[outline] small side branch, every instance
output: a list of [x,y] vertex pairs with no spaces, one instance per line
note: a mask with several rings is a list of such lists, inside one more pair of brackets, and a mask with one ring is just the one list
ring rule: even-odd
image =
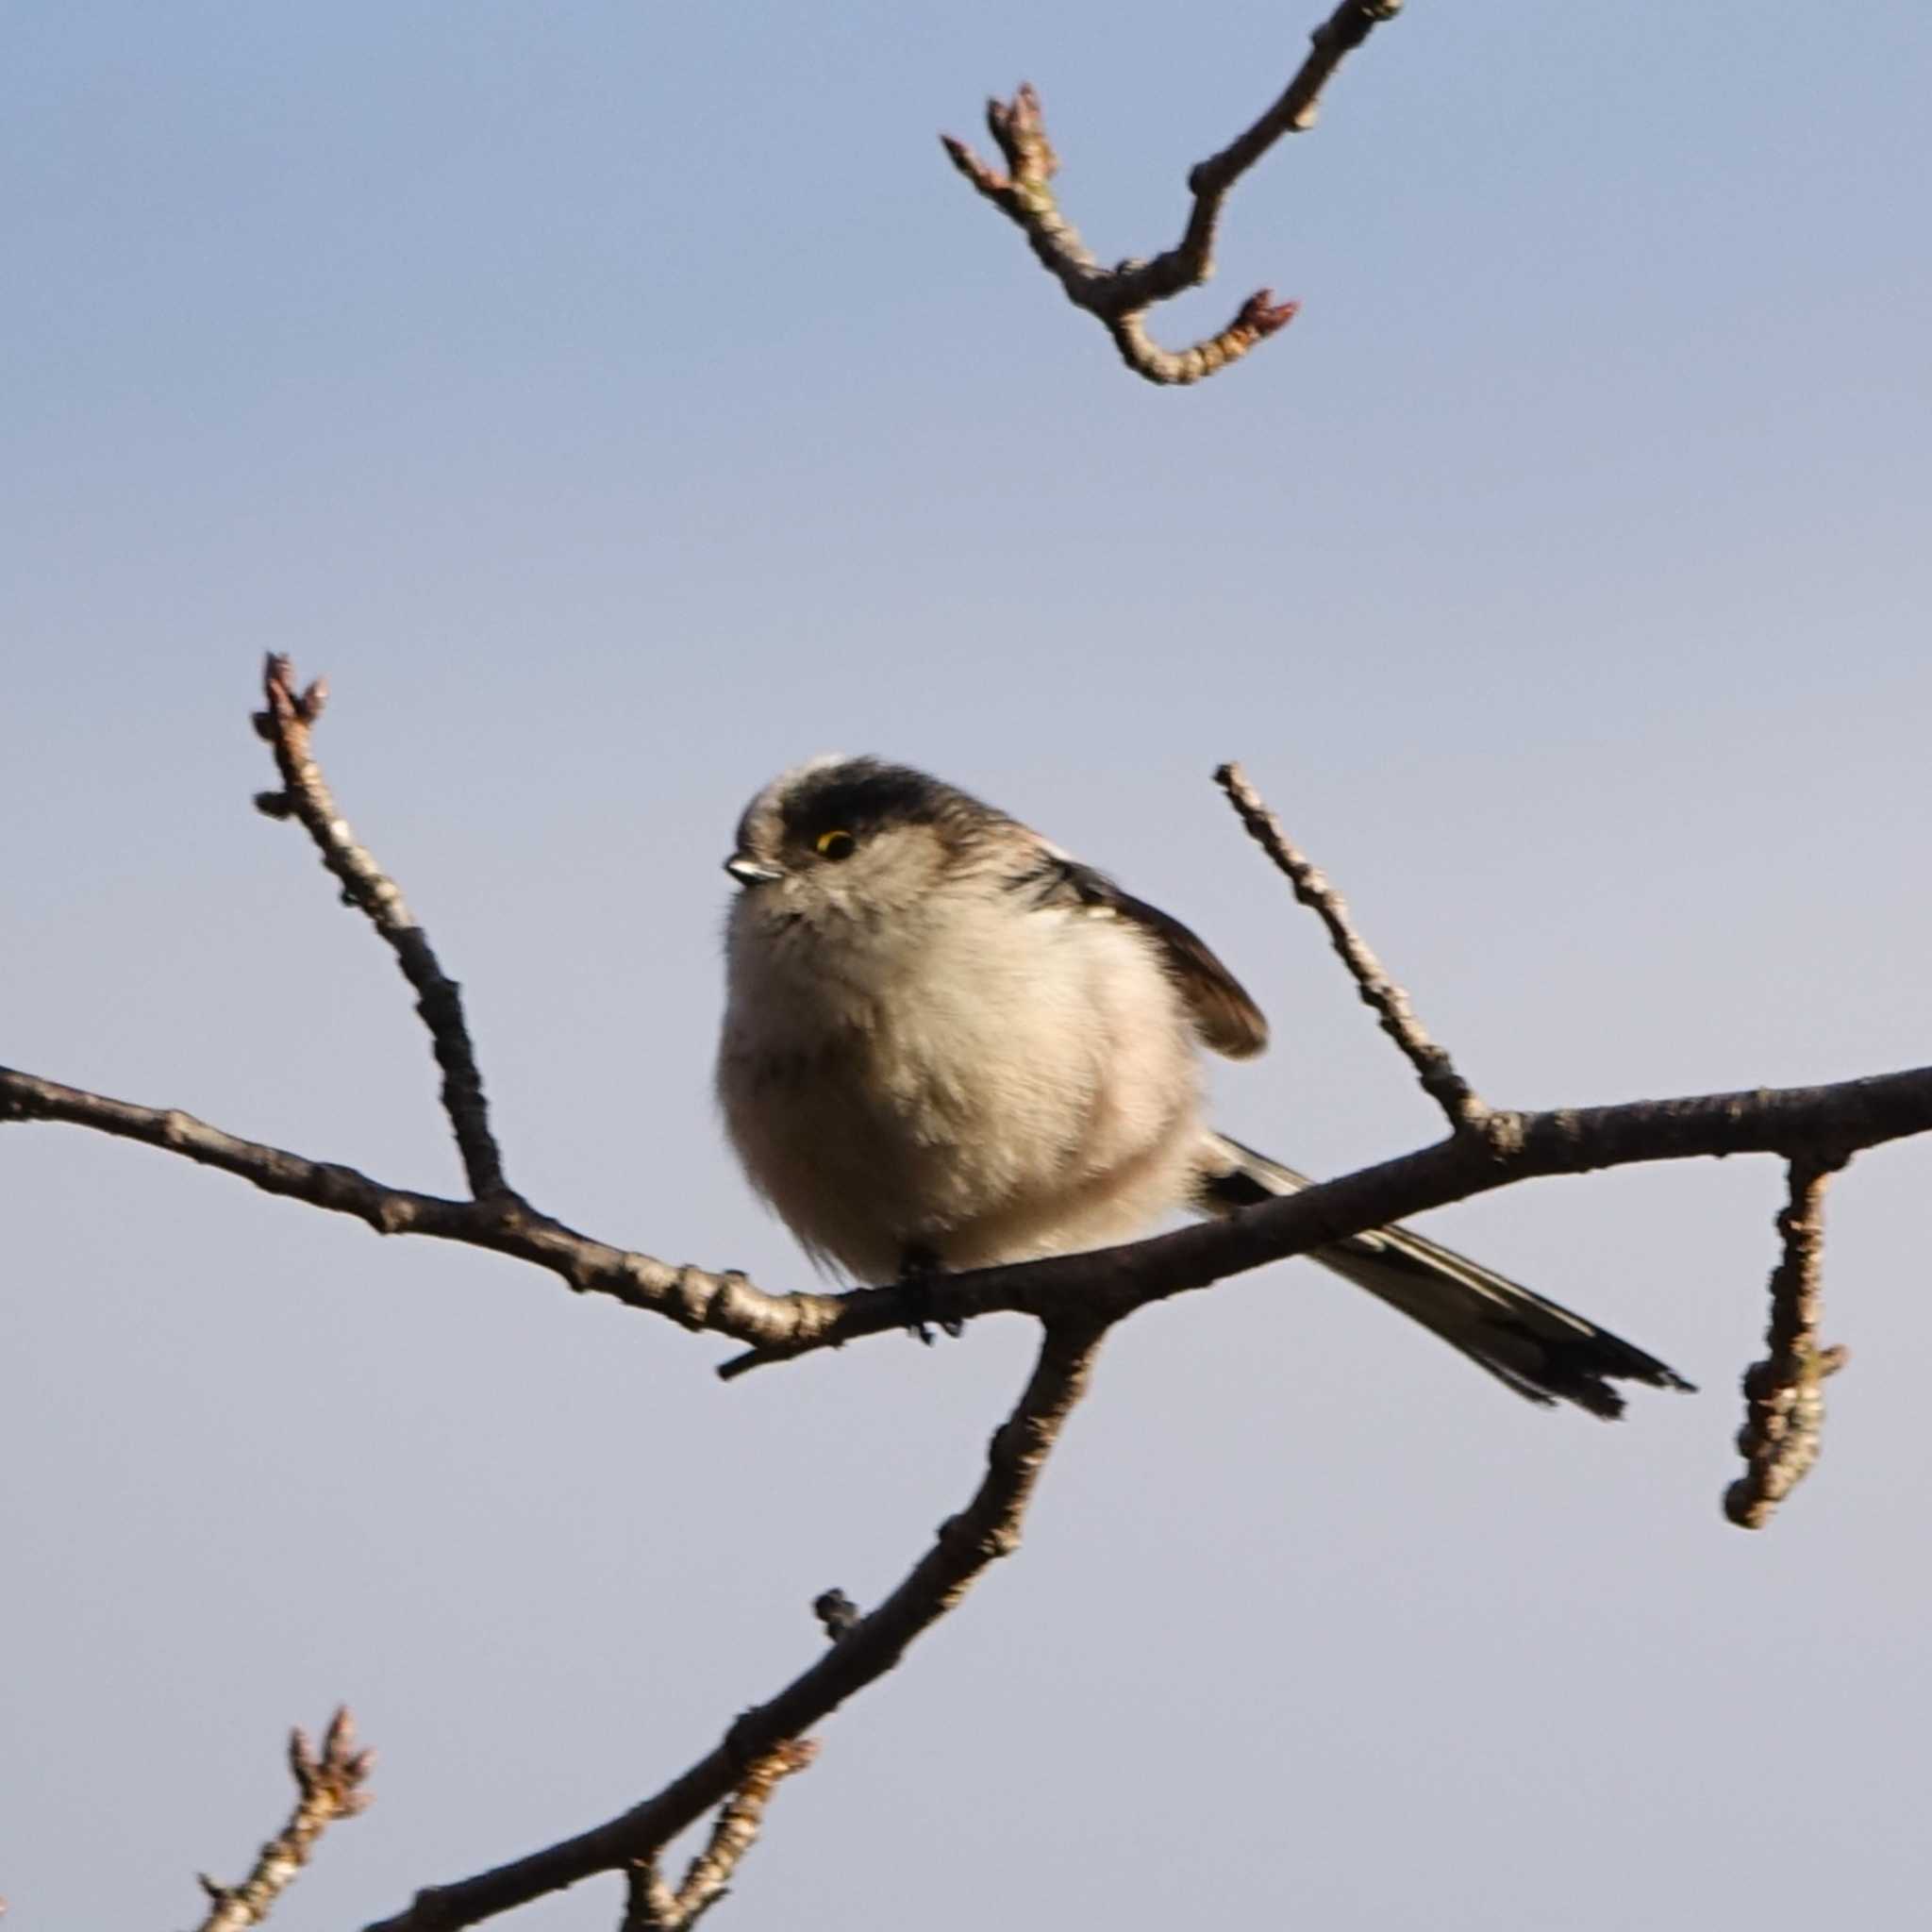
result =
[[1724,1496],[1724,1515],[1735,1524],[1748,1528],[1765,1527],[1778,1504],[1810,1470],[1820,1451],[1824,1412],[1822,1382],[1845,1364],[1845,1348],[1820,1346],[1824,1193],[1837,1163],[1803,1158],[1790,1162],[1789,1201],[1777,1219],[1784,1250],[1770,1281],[1771,1310],[1767,1357],[1748,1369],[1743,1379],[1747,1414],[1737,1443],[1746,1461],[1746,1474],[1731,1485]]
[[661,1876],[655,1855],[640,1861],[629,1870],[626,1911],[620,1932],[682,1932],[728,1894],[729,1880],[746,1853],[757,1840],[766,1807],[778,1781],[808,1767],[815,1759],[818,1746],[808,1739],[786,1742],[753,1765],[735,1792],[724,1805],[705,1847],[691,1863],[683,1882],[674,1892]]
[[[607,1871],[633,1871],[714,1806],[741,1791],[754,1768],[790,1748],[840,1705],[895,1667],[912,1642],[958,1605],[988,1567],[1017,1549],[1025,1512],[1065,1423],[1086,1391],[1105,1324],[1085,1320],[1048,1324],[1032,1373],[1012,1412],[991,1437],[984,1476],[965,1508],[941,1525],[932,1546],[879,1605],[851,1624],[815,1661],[774,1696],[740,1716],[719,1747],[649,1799],[599,1827],[489,1872],[423,1892],[402,1912],[367,1932],[455,1932]],[[658,1909],[672,1894],[659,1877],[654,1902]],[[633,1904],[651,1890],[641,1878],[630,1887]]]
[[829,1641],[838,1641],[859,1621],[861,1614],[858,1607],[843,1591],[835,1587],[826,1591],[814,1600],[811,1607]]
[[1206,282],[1213,272],[1213,248],[1222,210],[1229,190],[1283,135],[1313,126],[1321,94],[1344,57],[1400,11],[1402,0],[1344,0],[1311,35],[1311,50],[1278,99],[1240,137],[1190,172],[1193,204],[1181,241],[1156,258],[1103,268],[1060,210],[1050,185],[1059,163],[1045,131],[1038,94],[1023,84],[1011,102],[989,102],[988,127],[1007,164],[1004,174],[985,163],[961,141],[942,135],[945,150],[962,176],[1021,228],[1039,261],[1057,278],[1070,300],[1103,323],[1129,368],[1158,385],[1189,385],[1227,366],[1293,319],[1298,304],[1277,304],[1265,288],[1249,298],[1226,328],[1182,352],[1163,351],[1148,336],[1144,321],[1149,307]]
[[275,1903],[308,1859],[320,1836],[334,1821],[358,1815],[370,1802],[363,1786],[374,1757],[370,1749],[357,1749],[354,1723],[346,1707],[336,1712],[317,1756],[305,1731],[296,1727],[290,1740],[289,1763],[298,1790],[297,1803],[281,1833],[263,1846],[253,1871],[239,1886],[225,1887],[204,1874],[199,1881],[210,1899],[210,1907],[196,1932],[241,1932],[263,1923]]
[[1357,983],[1362,1001],[1374,1009],[1382,1027],[1413,1066],[1424,1089],[1439,1103],[1453,1131],[1474,1135],[1490,1126],[1492,1112],[1457,1071],[1447,1050],[1433,1041],[1416,1016],[1403,989],[1391,980],[1378,959],[1352,925],[1346,904],[1323,873],[1293,846],[1281,824],[1237,763],[1225,763],[1214,775],[1254,839],[1291,882],[1297,901],[1319,915],[1336,951]]
[[258,732],[272,747],[284,789],[257,795],[256,805],[267,817],[297,819],[311,837],[326,868],[341,883],[344,901],[360,909],[393,951],[403,973],[418,995],[417,1010],[428,1030],[442,1076],[441,1101],[455,1136],[473,1197],[510,1199],[457,983],[447,977],[401,893],[341,817],[312,752],[311,734],[326,702],[326,684],[321,678],[301,690],[288,658],[270,655],[264,672],[265,708],[253,719]]

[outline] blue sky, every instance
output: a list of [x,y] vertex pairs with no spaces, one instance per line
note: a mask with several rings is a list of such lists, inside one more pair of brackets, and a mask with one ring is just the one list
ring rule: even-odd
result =
[[[1485,1091],[1527,1106],[1836,1077],[1924,1060],[1928,408],[1928,28],[1916,9],[1657,4],[1524,9],[1419,0],[1342,72],[1321,122],[1237,191],[1214,285],[1160,317],[1170,342],[1215,328],[1260,284],[1305,304],[1289,333],[1193,391],[1141,386],[946,165],[934,138],[1025,76],[1043,92],[1068,208],[1103,258],[1153,252],[1178,230],[1185,170],[1267,102],[1315,19],[1238,0],[1185,31],[1155,9],[431,5],[70,5],[0,21],[7,682],[0,1058],[432,1188],[456,1182],[405,990],[291,832],[249,811],[268,772],[245,722],[264,649],[332,678],[321,748],[348,815],[401,880],[468,994],[514,1174],[553,1212],[650,1252],[805,1286],[805,1264],[733,1174],[708,1099],[725,841],[741,801],[778,767],[827,747],[905,758],[992,797],[1203,930],[1271,1012],[1274,1051],[1217,1079],[1230,1130],[1328,1171],[1427,1140],[1434,1118],[1208,781],[1241,757]],[[1532,1411],[1300,1263],[1148,1315],[1116,1337],[1017,1560],[825,1737],[723,1910],[738,1927],[1272,1919],[1337,1928],[1904,1924],[1932,1880],[1922,1825],[1924,1436],[1923,1148],[1861,1160],[1833,1194],[1829,1333],[1852,1343],[1818,1474],[1762,1538],[1719,1520],[1780,1183],[1763,1162],[1544,1183],[1432,1218],[1431,1229],[1603,1318],[1704,1385],[1608,1428]],[[702,1343],[474,1257],[415,1250],[78,1132],[0,1136],[8,1256],[0,1535],[16,1558],[0,1886],[23,1924],[189,1922],[195,1867],[239,1874],[283,1805],[276,1740],[348,1697],[383,1756],[375,1809],[331,1842],[276,1923],[351,1925],[653,1790],[810,1656],[819,1590],[875,1599],[967,1491],[1026,1350],[1019,1323],[927,1354],[888,1341],[724,1390]],[[608,1882],[525,1915],[560,1932],[616,1922]]]

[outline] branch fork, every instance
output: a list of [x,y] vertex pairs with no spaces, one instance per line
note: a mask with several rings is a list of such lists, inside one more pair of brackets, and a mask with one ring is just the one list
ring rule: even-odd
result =
[[1007,166],[1004,174],[982,161],[966,143],[948,134],[940,137],[950,160],[974,190],[1019,226],[1037,259],[1058,279],[1069,300],[1099,320],[1130,370],[1161,386],[1191,385],[1229,366],[1291,322],[1300,305],[1275,302],[1269,288],[1251,294],[1225,327],[1182,351],[1163,350],[1147,332],[1148,309],[1211,277],[1214,242],[1224,200],[1235,182],[1284,135],[1313,126],[1322,92],[1343,58],[1401,10],[1401,0],[1344,0],[1313,32],[1310,52],[1275,103],[1228,146],[1195,166],[1187,178],[1193,205],[1179,242],[1151,260],[1127,259],[1109,270],[1102,266],[1061,210],[1050,185],[1059,167],[1035,89],[1023,83],[1010,101],[990,100],[986,111],[987,127]]
[[336,1711],[317,1753],[306,1732],[298,1727],[291,1735],[287,1760],[298,1792],[297,1803],[282,1831],[263,1847],[250,1875],[236,1887],[225,1886],[203,1874],[198,1881],[211,1903],[196,1932],[242,1932],[262,1923],[278,1898],[306,1864],[324,1831],[336,1821],[358,1815],[370,1803],[365,1785],[375,1756],[369,1748],[358,1748],[354,1721],[346,1706]]

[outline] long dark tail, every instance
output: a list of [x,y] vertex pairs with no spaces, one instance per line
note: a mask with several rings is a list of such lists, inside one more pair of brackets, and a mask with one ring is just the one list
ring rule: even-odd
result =
[[[1690,1390],[1690,1385],[1659,1360],[1546,1298],[1403,1226],[1390,1226],[1318,1251],[1308,1256],[1430,1330],[1526,1399],[1541,1404],[1569,1401],[1606,1420],[1620,1416],[1625,1404],[1610,1381],[1626,1380],[1661,1388]],[[1193,1205],[1205,1215],[1224,1215],[1310,1185],[1309,1178],[1220,1134],[1210,1135]]]

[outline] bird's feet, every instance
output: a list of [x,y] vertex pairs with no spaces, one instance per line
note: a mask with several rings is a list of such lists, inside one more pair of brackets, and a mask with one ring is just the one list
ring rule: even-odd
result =
[[957,1338],[964,1331],[963,1318],[938,1316],[934,1311],[937,1285],[944,1271],[935,1251],[915,1243],[904,1251],[897,1283],[908,1311],[907,1332],[927,1346],[932,1345],[934,1325],[950,1338]]

